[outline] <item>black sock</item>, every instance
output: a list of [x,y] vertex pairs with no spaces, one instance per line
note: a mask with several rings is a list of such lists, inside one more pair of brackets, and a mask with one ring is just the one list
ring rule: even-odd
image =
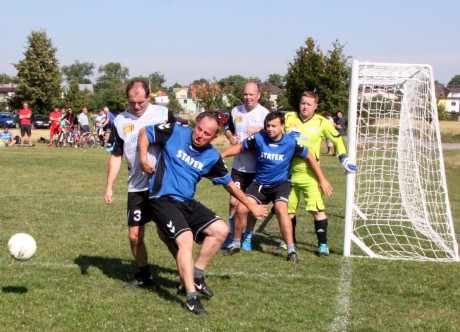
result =
[[316,235],[317,233],[318,243],[319,244],[327,244],[327,232],[328,222],[327,218],[323,220],[314,220]]
[[148,265],[141,267],[139,267],[139,271],[142,276],[150,277],[151,273]]
[[296,215],[294,215],[293,218],[291,218],[293,232],[293,236],[294,244],[296,244],[297,243],[296,238]]

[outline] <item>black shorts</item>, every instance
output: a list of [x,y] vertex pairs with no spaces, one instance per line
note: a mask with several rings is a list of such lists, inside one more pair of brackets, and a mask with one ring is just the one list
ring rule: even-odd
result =
[[31,136],[31,124],[21,124],[20,127],[21,136],[25,136],[23,135],[27,134],[27,136]]
[[182,233],[186,231],[192,231],[194,237],[194,241],[198,243],[202,243],[205,237],[203,230],[216,221],[222,219],[212,211],[197,201],[187,202],[178,201],[168,197],[160,197],[150,201],[152,209],[152,213],[153,219],[161,230],[170,238],[174,239]]
[[250,197],[256,200],[260,204],[266,205],[271,202],[275,203],[277,201],[283,201],[287,203],[289,202],[289,197],[292,185],[291,181],[289,180],[284,182],[270,186],[263,186],[253,181],[246,191],[246,196]]
[[149,199],[149,195],[148,191],[143,191],[139,192],[128,192],[127,207],[127,223],[129,227],[136,226],[140,226],[146,224],[152,220],[152,216],[150,204]]
[[237,187],[243,191],[244,192],[249,186],[253,181],[256,174],[254,173],[247,173],[239,171],[235,169],[232,169],[231,174],[232,179]]

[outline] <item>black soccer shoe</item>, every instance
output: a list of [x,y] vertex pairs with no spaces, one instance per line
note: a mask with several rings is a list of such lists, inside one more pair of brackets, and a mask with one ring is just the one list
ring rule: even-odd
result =
[[[205,282],[203,277],[199,279],[195,278],[194,281],[195,287],[198,292],[199,292],[204,296],[208,298],[211,298],[214,294],[212,290],[210,288]],[[187,294],[184,286],[181,281],[179,285],[177,292],[177,295],[184,296]]]
[[202,294],[204,296],[209,298],[213,296],[214,294],[212,290],[210,288],[205,282],[204,277],[200,277],[202,278],[195,278],[194,281],[195,286],[196,290]]
[[294,251],[293,251],[287,255],[287,260],[288,262],[297,263],[299,262],[298,254]]
[[189,311],[197,315],[207,314],[207,312],[201,303],[199,296],[196,296],[186,301],[186,306]]
[[241,251],[240,247],[239,247],[232,245],[228,247],[228,248],[223,251],[223,255],[226,256],[232,255],[237,253]]
[[124,285],[124,288],[129,289],[137,288],[141,288],[151,286],[153,285],[153,278],[151,274],[147,278],[143,276],[138,272],[134,275],[134,279]]

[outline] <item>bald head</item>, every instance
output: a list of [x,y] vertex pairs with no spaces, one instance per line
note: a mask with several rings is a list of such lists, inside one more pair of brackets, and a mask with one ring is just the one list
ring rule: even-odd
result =
[[246,111],[251,111],[257,107],[259,105],[258,102],[260,98],[260,94],[259,89],[257,84],[253,82],[248,82],[245,86],[243,90],[243,96],[244,104]]

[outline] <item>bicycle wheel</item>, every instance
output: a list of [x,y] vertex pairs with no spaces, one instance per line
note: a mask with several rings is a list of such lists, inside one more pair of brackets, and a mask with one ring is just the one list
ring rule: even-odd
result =
[[88,138],[87,145],[88,143],[88,148],[93,148],[97,146],[98,146],[99,141],[98,136],[94,134],[90,134],[89,136],[88,134]]

